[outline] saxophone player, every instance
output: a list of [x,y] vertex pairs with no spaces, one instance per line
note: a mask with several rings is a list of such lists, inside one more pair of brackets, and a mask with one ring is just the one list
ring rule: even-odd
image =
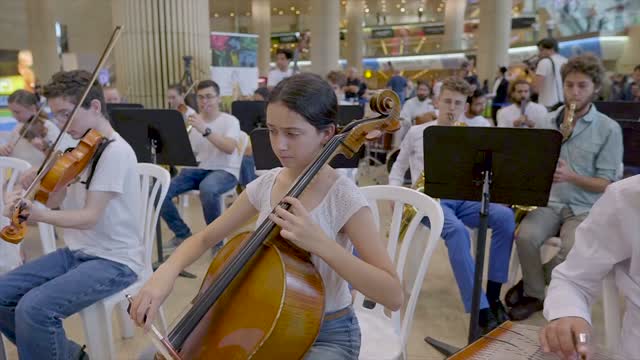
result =
[[[444,81],[439,95],[440,115],[437,120],[411,127],[401,144],[400,152],[389,176],[389,185],[401,185],[407,168],[411,170],[412,182],[415,184],[424,167],[423,140],[423,130],[429,126],[448,126],[461,125],[459,121],[466,109],[468,96],[472,94],[471,86],[462,79],[451,77]],[[507,319],[506,311],[500,299],[501,284],[507,282],[509,261],[512,247],[515,224],[513,212],[507,207],[495,204],[490,205],[489,225],[492,230],[491,250],[486,295],[482,295],[479,325],[485,334]],[[474,261],[470,253],[470,237],[466,227],[479,227],[480,202],[441,199],[440,203],[444,213],[444,224],[442,236],[448,249],[449,258],[466,311],[470,311],[473,286],[474,268]],[[429,227],[428,218],[423,218],[422,223]]]
[[[547,207],[536,208],[524,218],[520,226],[515,242],[522,268],[523,280],[507,292],[505,301],[511,308],[509,314],[513,320],[522,320],[543,309],[543,302],[545,298],[545,287],[549,282],[553,268],[563,262],[574,243],[576,229],[588,215],[591,208],[610,184],[618,178],[623,154],[622,131],[617,123],[598,111],[592,101],[599,90],[603,79],[604,71],[601,61],[593,55],[585,54],[570,59],[561,69],[564,97],[568,105],[560,108],[549,115],[549,127],[562,131],[564,138]],[[561,239],[561,249],[555,257],[543,265],[540,258],[540,248],[546,240],[558,234]]]

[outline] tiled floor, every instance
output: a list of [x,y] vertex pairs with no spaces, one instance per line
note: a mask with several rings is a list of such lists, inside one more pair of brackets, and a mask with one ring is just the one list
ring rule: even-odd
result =
[[[434,254],[425,279],[414,317],[413,327],[408,343],[408,358],[412,360],[441,359],[445,358],[423,341],[424,336],[431,336],[458,346],[466,344],[468,316],[464,314],[463,308],[448,260],[446,249],[442,242]],[[212,257],[210,253],[206,253],[188,270],[197,275],[197,279],[179,278],[172,293],[164,306],[165,314],[171,323],[184,309],[199,288],[202,277]],[[118,322],[114,318],[114,335],[118,359],[136,359],[139,353],[150,344],[142,331],[136,330],[135,338],[121,339]],[[185,209],[187,222],[197,231],[203,228],[204,224],[199,202],[193,197],[189,208]],[[84,343],[84,335],[82,325],[78,316],[71,316],[64,324],[69,337],[80,343]],[[596,341],[603,344],[602,308],[599,302],[594,308],[594,321],[596,328]],[[35,227],[31,229],[30,237],[25,243],[25,250],[34,255],[37,242]],[[538,325],[545,324],[541,314],[537,314],[524,323]],[[8,343],[7,348],[10,359],[18,359],[14,346]],[[163,235],[166,240],[171,235],[163,225]],[[407,268],[407,274],[411,273],[411,269]],[[408,267],[414,266],[410,263]]]

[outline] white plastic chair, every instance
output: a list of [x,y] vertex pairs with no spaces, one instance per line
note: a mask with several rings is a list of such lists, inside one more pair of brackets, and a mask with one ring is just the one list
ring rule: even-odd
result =
[[[138,280],[127,288],[84,309],[80,313],[83,321],[85,335],[91,359],[100,360],[109,360],[117,358],[113,343],[112,324],[112,313],[117,304],[120,308],[119,315],[124,338],[133,337],[134,329],[133,324],[127,313],[128,302],[124,294],[136,295],[152,274],[152,251],[156,228],[160,210],[160,205],[154,206],[158,198],[157,204],[162,204],[167,193],[170,182],[170,176],[168,171],[158,165],[139,163],[137,167],[141,184],[141,212],[139,217],[142,221],[141,232],[144,243],[144,271],[138,275]],[[161,332],[166,333],[167,326],[162,308],[160,308],[157,324]]]
[[[0,210],[4,209],[4,194],[5,190],[9,192],[13,191],[16,182],[21,174],[32,167],[27,161],[11,157],[0,157],[0,178],[2,182],[0,189]],[[13,244],[0,240],[0,253],[2,257],[0,260],[0,274],[9,271],[22,264],[20,252],[20,244]],[[0,341],[0,359],[8,359],[4,344],[4,336]],[[7,217],[0,216],[0,228],[9,225],[10,221]],[[6,181],[6,189],[5,186],[5,179]]]
[[[239,156],[238,155],[231,166],[236,166],[240,169],[245,150],[248,145],[250,140],[249,135],[242,131],[241,130],[237,148]],[[234,186],[233,188],[227,191],[220,196],[220,207],[221,211],[227,210],[226,209],[227,200],[231,199],[230,202],[235,201],[238,195]],[[193,190],[179,196],[179,200],[181,208],[187,208],[189,205],[189,195],[195,195],[199,196],[199,190]],[[239,171],[236,176],[239,180]]]
[[408,336],[412,326],[413,317],[430,259],[439,243],[444,221],[443,211],[438,203],[427,195],[411,189],[401,187],[385,185],[377,185],[360,188],[372,207],[376,223],[380,224],[376,201],[383,200],[390,200],[394,202],[394,208],[390,226],[387,250],[392,259],[396,258],[398,239],[404,206],[406,204],[416,207],[416,214],[408,226],[398,254],[398,259],[396,263],[396,270],[401,281],[403,281],[405,264],[414,239],[414,235],[422,218],[427,215],[431,224],[428,240],[421,258],[406,306],[403,318],[400,310],[392,312],[390,318],[385,314],[383,306],[378,304],[372,309],[363,308],[364,295],[358,292],[355,297],[354,308],[362,331],[362,343],[359,359],[373,359],[377,360],[406,358]]

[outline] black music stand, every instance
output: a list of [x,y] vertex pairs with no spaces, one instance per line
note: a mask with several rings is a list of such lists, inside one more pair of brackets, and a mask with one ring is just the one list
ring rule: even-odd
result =
[[[198,166],[191,147],[182,115],[177,110],[149,109],[114,108],[111,115],[115,130],[130,144],[136,154],[138,161],[156,164],[175,166]],[[160,221],[158,221],[156,231],[157,250],[158,262],[153,265],[154,271],[164,260],[162,242],[162,237],[160,229]],[[196,278],[193,274],[184,271],[179,275],[189,278]]]
[[[424,129],[425,193],[434,198],[476,201],[481,201],[480,222],[478,231],[473,292],[468,342],[471,343],[479,337],[478,319],[481,293],[487,228],[488,228],[489,202],[538,206],[547,206],[554,173],[559,156],[562,138],[560,132],[553,130],[465,127],[447,127],[434,126]],[[424,340],[442,353],[449,356],[459,350],[453,347],[427,336]]]
[[338,110],[337,117],[339,126],[345,126],[354,120],[361,119],[364,117],[364,108],[359,105],[339,105]]
[[241,130],[249,135],[255,128],[266,127],[266,107],[267,103],[264,101],[255,101],[243,100],[241,101],[233,101],[231,107],[231,112],[239,121]]
[[[277,167],[281,167],[282,165],[272,149],[269,137],[268,129],[264,128],[259,128],[251,132],[250,136],[255,164],[256,170],[269,170]],[[333,158],[329,164],[333,169],[342,168],[357,168],[359,161],[363,155],[363,149],[350,159],[349,159],[340,154]]]

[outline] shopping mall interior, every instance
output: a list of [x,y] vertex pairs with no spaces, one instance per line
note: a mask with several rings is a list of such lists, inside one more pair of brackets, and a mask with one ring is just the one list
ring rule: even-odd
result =
[[640,0],[0,0],[0,209],[0,334],[0,359],[152,359],[159,353],[166,359],[574,359],[634,359],[640,352],[640,224],[640,30]]

